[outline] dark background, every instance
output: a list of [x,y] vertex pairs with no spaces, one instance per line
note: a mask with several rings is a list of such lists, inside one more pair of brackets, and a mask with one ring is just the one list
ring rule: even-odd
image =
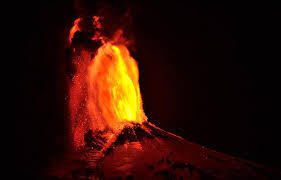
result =
[[[183,3],[173,1],[152,3],[143,1],[130,3],[126,2],[110,4],[115,10],[128,4],[132,9],[132,27],[135,38],[135,50],[133,54],[139,63],[140,73],[140,83],[144,104],[144,108],[149,120],[164,129],[179,135],[191,141],[221,152],[240,157],[273,167],[281,168],[280,146],[281,124],[277,98],[279,81],[279,69],[277,65],[277,44],[274,31],[276,23],[275,19],[277,10],[269,4],[246,3],[242,1],[215,1],[206,3],[202,1],[190,1]],[[14,49],[19,49],[17,61],[23,62],[21,78],[23,82],[22,99],[14,105],[19,109],[13,130],[16,140],[15,164],[26,174],[37,174],[40,169],[48,166],[54,158],[59,157],[67,148],[67,100],[66,65],[67,67],[66,46],[68,33],[73,21],[77,16],[78,7],[84,6],[67,0],[57,1],[40,0],[32,2],[27,1],[17,5],[17,16],[13,20],[13,34],[18,42]],[[93,0],[86,8],[97,8]]]

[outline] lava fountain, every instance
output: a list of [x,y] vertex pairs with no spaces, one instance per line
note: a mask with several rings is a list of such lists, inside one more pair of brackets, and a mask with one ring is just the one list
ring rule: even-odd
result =
[[[84,134],[90,130],[95,131],[108,131],[115,132],[132,123],[141,123],[147,120],[146,116],[143,110],[142,101],[139,84],[139,74],[137,62],[130,54],[122,35],[123,30],[118,30],[111,39],[101,35],[101,24],[98,17],[94,16],[92,20],[92,24],[96,31],[91,39],[92,41],[101,42],[100,45],[95,52],[82,48],[78,51],[73,47],[73,62],[75,69],[74,75],[70,82],[69,97],[69,107],[71,119],[72,137],[76,148],[84,145]],[[74,24],[70,31],[69,42],[71,45],[75,33],[82,30],[79,26],[81,19],[74,20]]]
[[100,129],[107,127],[114,129],[118,129],[122,128],[124,123],[131,122],[142,123],[145,119],[145,115],[142,108],[142,102],[138,80],[139,76],[138,67],[136,61],[131,57],[127,48],[123,45],[113,45],[110,43],[106,43],[99,48],[97,54],[94,58],[88,69],[88,85],[89,83],[88,92],[88,109],[92,124]]

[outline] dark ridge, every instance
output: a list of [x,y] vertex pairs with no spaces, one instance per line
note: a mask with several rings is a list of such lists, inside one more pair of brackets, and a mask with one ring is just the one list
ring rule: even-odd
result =
[[[139,142],[144,139],[142,138],[147,138],[151,139],[157,137],[161,137],[163,138],[168,136],[158,129],[152,126],[147,123],[139,124],[131,123],[134,125],[132,126],[125,126],[121,132],[122,133],[119,133],[114,143],[105,151],[105,155],[107,155],[111,153],[115,147],[125,144],[127,142]],[[142,126],[145,126],[148,130],[148,131],[143,128]]]
[[144,126],[150,130],[152,136],[155,137],[167,138],[168,136],[164,133],[163,132],[163,131],[159,129],[154,127],[155,126],[151,126],[148,122],[143,123]]
[[150,133],[145,130],[145,128],[144,130],[140,124],[134,124],[134,126],[133,127],[129,126],[125,126],[121,132],[117,137],[115,142],[114,143],[115,146],[124,144],[126,142],[136,142],[140,141],[144,138],[151,138],[155,137],[153,133]]

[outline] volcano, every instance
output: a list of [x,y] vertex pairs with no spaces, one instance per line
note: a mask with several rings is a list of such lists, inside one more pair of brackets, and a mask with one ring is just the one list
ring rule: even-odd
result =
[[139,82],[139,74],[137,62],[131,55],[127,47],[130,43],[124,36],[123,28],[118,29],[110,36],[104,33],[100,16],[90,16],[76,19],[70,31],[69,38],[69,46],[71,53],[72,70],[69,81],[69,89],[70,137],[72,144],[72,149],[51,166],[45,174],[45,178],[50,179],[280,179],[281,175],[279,171],[245,160],[214,151],[197,144],[192,143],[178,136],[161,129],[149,122],[143,110]]
[[214,151],[199,145],[190,142],[182,138],[159,128],[150,123],[146,122],[141,124],[132,123],[124,128],[116,135],[114,139],[109,139],[103,138],[107,131],[98,131],[94,132],[90,130],[85,135],[85,139],[86,146],[75,152],[67,154],[50,169],[46,177],[57,179],[280,179],[281,175],[279,171],[245,160]]

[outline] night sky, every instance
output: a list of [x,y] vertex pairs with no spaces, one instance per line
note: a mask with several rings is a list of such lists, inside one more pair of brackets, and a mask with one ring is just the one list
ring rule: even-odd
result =
[[[109,4],[113,9],[118,10],[124,8],[124,4],[132,9],[132,24],[131,28],[135,41],[133,55],[139,64],[140,72],[140,83],[144,104],[144,109],[150,121],[160,127],[183,137],[188,140],[205,146],[215,150],[277,168],[281,168],[280,143],[281,127],[277,96],[279,92],[277,88],[280,81],[278,77],[279,69],[277,65],[275,31],[275,11],[267,4],[245,3],[241,1],[213,1],[208,3],[197,1],[191,1],[180,3],[176,1],[161,2],[134,2],[130,3],[125,2]],[[17,38],[21,45],[14,47],[20,49],[19,57],[24,64],[22,67],[24,72],[21,76],[23,83],[22,100],[15,106],[20,107],[15,122],[15,131],[17,141],[16,158],[18,167],[23,167],[23,173],[37,173],[40,168],[47,167],[51,160],[61,155],[67,148],[67,93],[67,73],[66,68],[69,62],[67,55],[66,45],[68,33],[73,21],[77,16],[77,3],[66,0],[58,1],[44,0],[33,2],[27,2],[18,6],[19,10],[15,25],[22,28],[21,35]],[[97,8],[96,3],[91,2],[86,7],[94,12]]]

